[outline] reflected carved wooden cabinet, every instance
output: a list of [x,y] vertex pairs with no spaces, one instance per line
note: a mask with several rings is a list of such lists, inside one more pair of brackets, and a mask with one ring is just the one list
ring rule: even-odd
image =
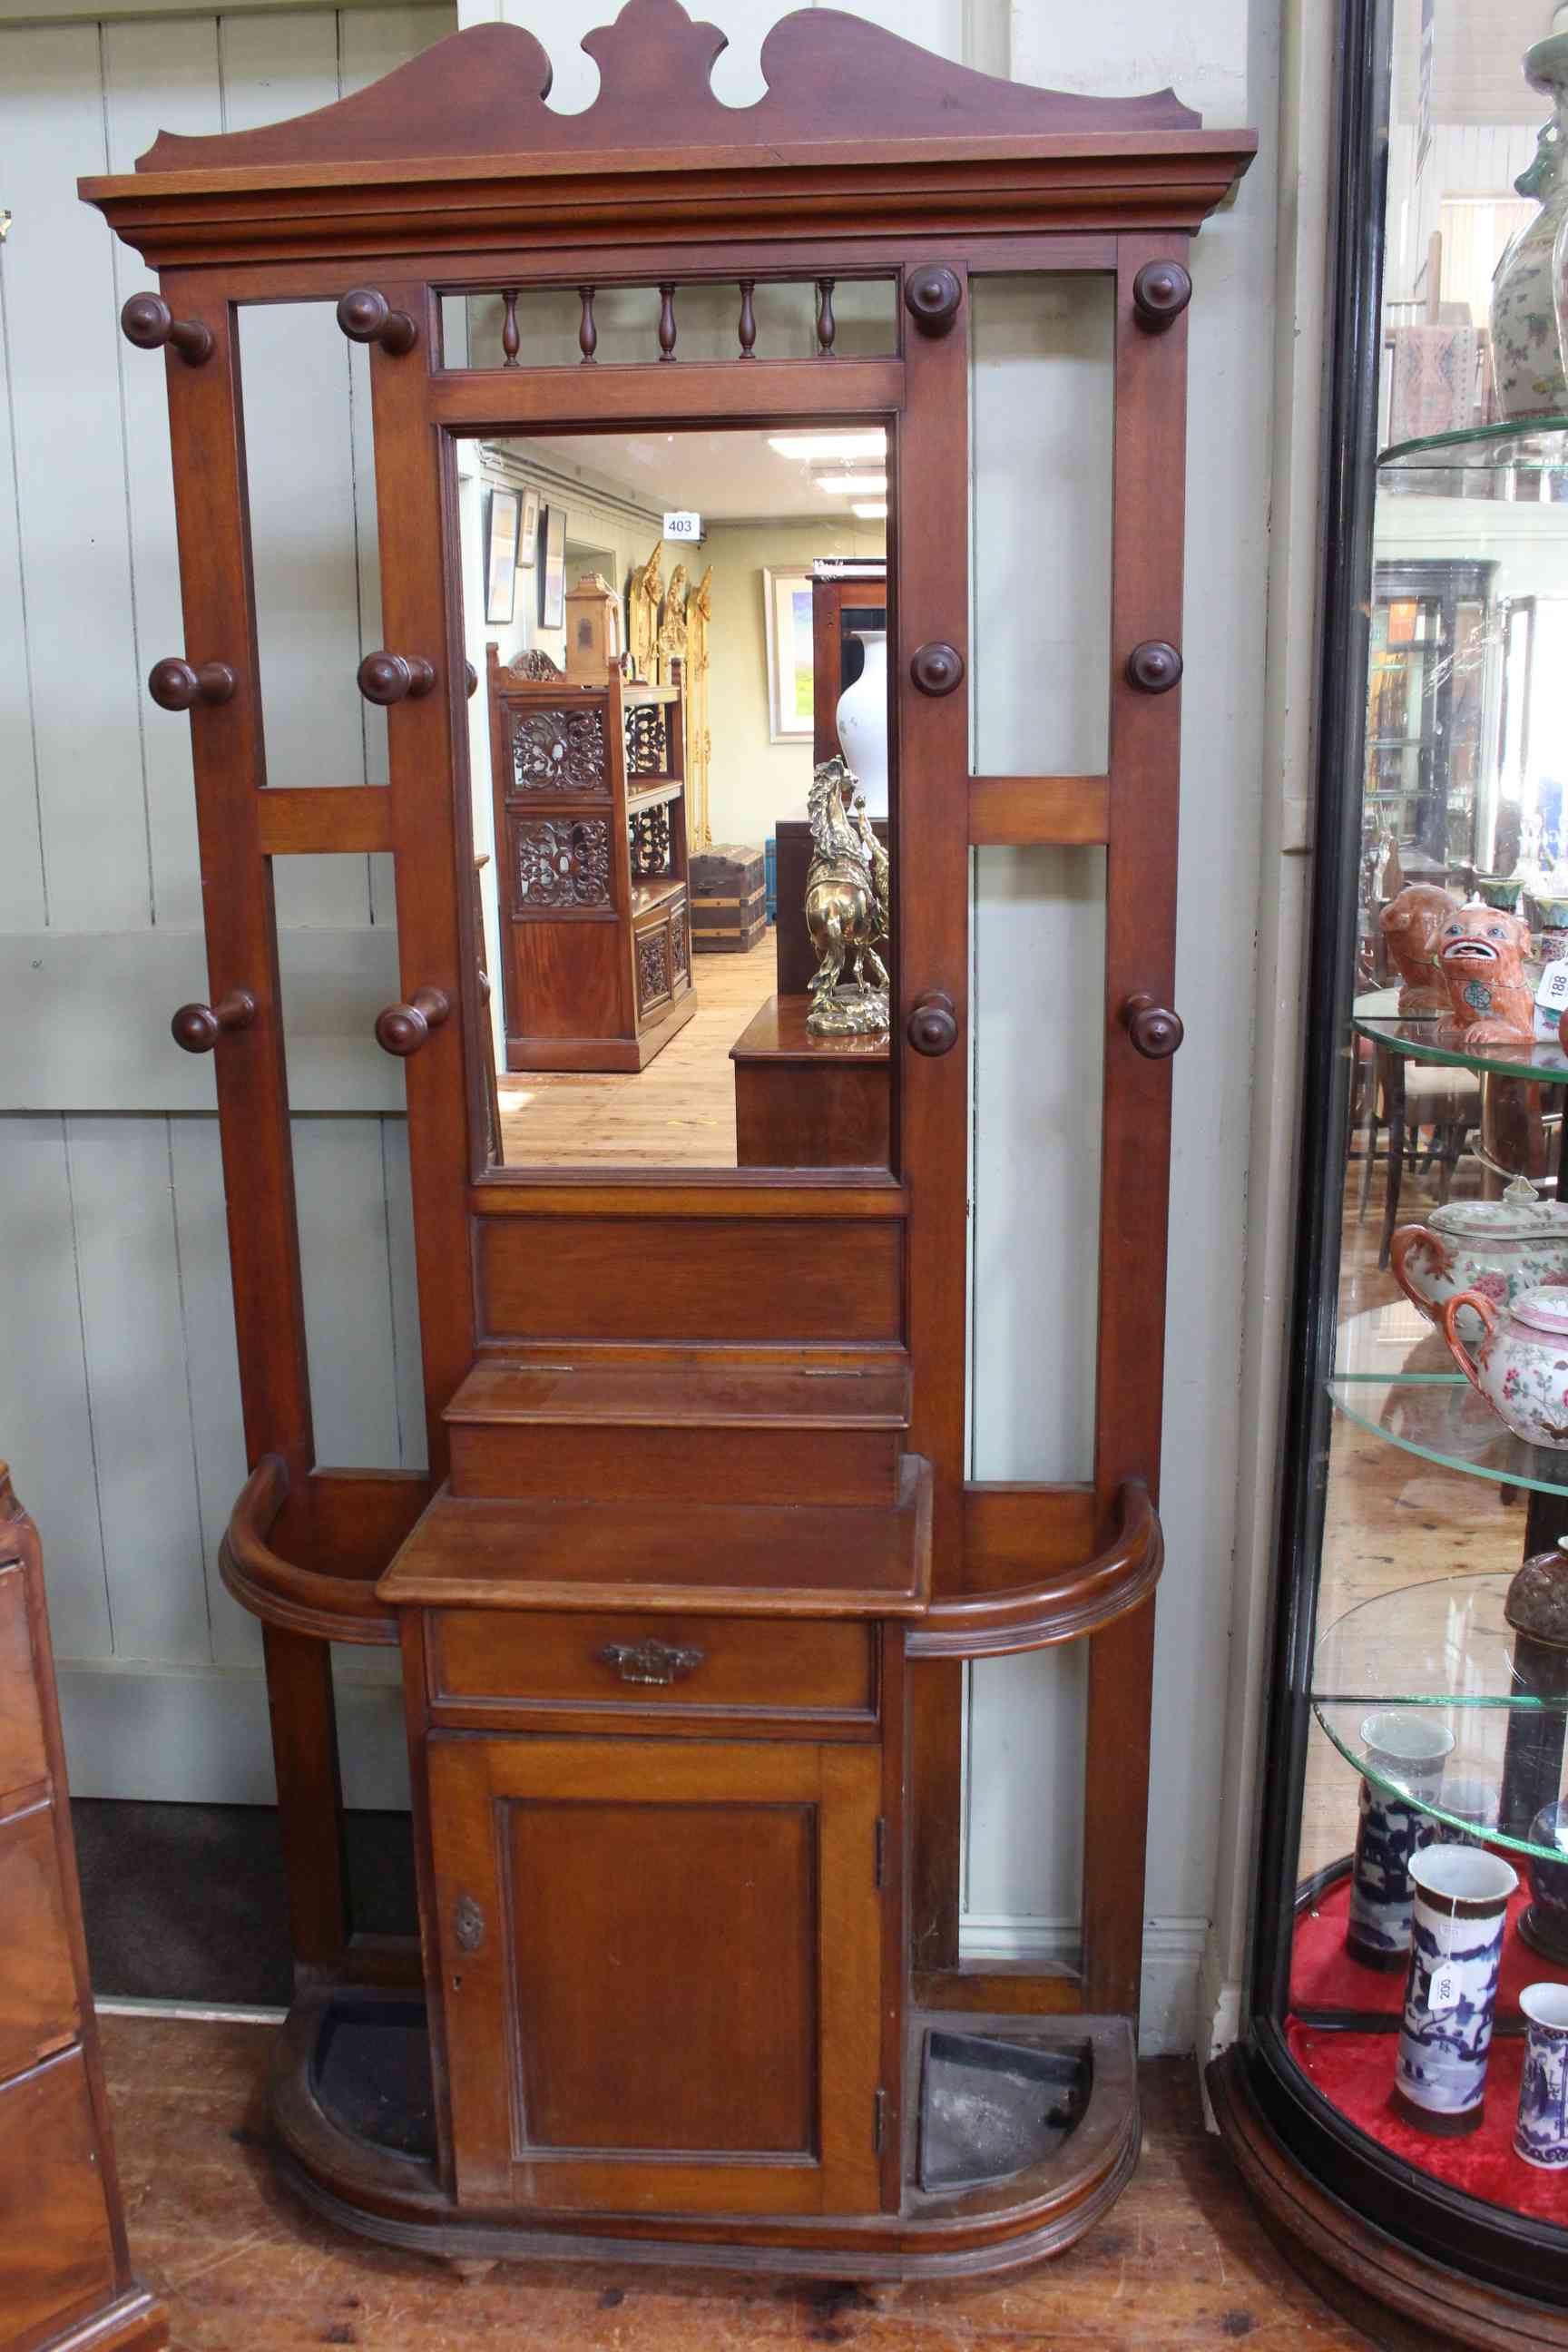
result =
[[[525,675],[500,665],[491,646],[488,659],[496,841],[502,863],[500,916],[506,1068],[510,1070],[637,1071],[661,1051],[694,1013],[688,907],[681,687],[626,683],[613,674],[602,687]],[[534,669],[552,667],[535,655]]]
[[[764,100],[736,113],[710,92],[719,37],[669,0],[635,0],[591,40],[601,88],[585,113],[552,112],[543,50],[515,26],[476,26],[314,117],[219,138],[161,137],[132,175],[82,185],[163,284],[127,307],[132,340],[166,349],[213,1013],[180,1033],[216,1052],[250,1475],[223,1546],[226,1581],[264,1622],[299,1991],[271,2094],[280,2168],[307,2200],[351,2228],[471,2264],[574,2249],[864,2277],[1002,2269],[1061,2249],[1109,2206],[1132,2167],[1161,1411],[1178,764],[1186,242],[1251,156],[1249,134],[1207,131],[1169,94],[1104,101],[994,81],[832,11],[786,17],[763,45]],[[550,1087],[655,1083],[649,1055],[690,1009],[677,698],[555,679],[538,661],[490,673],[494,795],[469,772],[456,456],[464,436],[759,429],[876,436],[898,530],[888,572],[893,974],[874,1138],[847,1167],[814,1150],[810,1106],[777,1118],[770,1165],[570,1167],[490,1163],[474,824],[493,800],[510,1036]],[[965,1482],[968,865],[974,842],[1086,845],[1107,862],[1101,1262],[1092,1479],[1054,1486]],[[404,999],[376,1026],[405,1068],[430,1475],[344,1473],[315,1454],[269,876],[279,855],[392,849]],[[971,310],[987,273],[1092,273],[1115,302],[1115,456],[1106,774],[972,777],[966,690]],[[321,793],[266,780],[237,322],[250,303],[327,304],[370,353],[385,650],[361,671],[388,707],[388,786]],[[1089,1651],[1082,1955],[1077,1970],[986,1971],[959,1952],[963,1660],[1079,1640]],[[343,1883],[329,1643],[401,1644],[422,1913],[420,1945],[357,1935]],[[563,1076],[582,1038],[616,1038],[622,1079]],[[732,318],[730,356],[685,356],[682,320]],[[627,288],[645,304],[646,341],[626,350]],[[601,284],[623,297],[614,337],[595,322]],[[784,315],[805,319],[805,347],[769,346]]]

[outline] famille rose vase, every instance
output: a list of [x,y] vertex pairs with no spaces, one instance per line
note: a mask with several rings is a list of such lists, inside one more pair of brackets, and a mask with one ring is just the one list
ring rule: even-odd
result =
[[1541,131],[1536,156],[1513,184],[1520,195],[1538,197],[1542,209],[1510,241],[1495,273],[1490,311],[1492,365],[1498,404],[1503,419],[1512,421],[1563,414],[1568,399],[1557,325],[1557,253],[1560,231],[1568,216],[1568,144],[1554,116]]
[[[1544,1287],[1526,1291],[1500,1307],[1480,1289],[1468,1289],[1448,1298],[1442,1312],[1444,1334],[1458,1364],[1505,1425],[1526,1443],[1568,1452],[1568,1288]],[[1462,1319],[1468,1307],[1484,1328],[1473,1355],[1465,1339]]]
[[[1515,1177],[1500,1201],[1447,1202],[1423,1223],[1398,1227],[1390,1240],[1391,1270],[1407,1297],[1436,1326],[1447,1301],[1460,1292],[1478,1291],[1500,1307],[1509,1306],[1526,1290],[1568,1285],[1568,1203],[1541,1202],[1528,1179]],[[1482,1334],[1479,1315],[1467,1307],[1457,1320],[1460,1335],[1473,1344]]]

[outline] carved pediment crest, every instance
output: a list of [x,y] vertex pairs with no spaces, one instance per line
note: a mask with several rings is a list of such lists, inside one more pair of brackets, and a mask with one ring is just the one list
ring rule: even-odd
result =
[[600,69],[600,88],[593,104],[577,115],[562,114],[546,105],[553,71],[546,50],[530,31],[500,22],[481,24],[447,37],[368,88],[312,113],[256,130],[205,138],[163,132],[136,165],[139,171],[489,158],[499,161],[568,152],[666,151],[691,146],[820,150],[846,141],[861,152],[882,141],[943,141],[1040,134],[1194,130],[1202,119],[1167,90],[1131,98],[1106,98],[1024,85],[952,63],[868,21],[832,8],[805,8],[782,18],[766,36],[760,57],[767,91],[750,107],[730,107],[712,92],[711,71],[728,39],[719,26],[692,17],[679,0],[628,0],[613,23],[590,31],[580,43]]

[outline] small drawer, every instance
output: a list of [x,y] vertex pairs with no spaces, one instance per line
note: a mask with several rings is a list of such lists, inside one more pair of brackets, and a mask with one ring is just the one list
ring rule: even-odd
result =
[[0,1798],[46,1780],[48,1765],[33,1653],[26,1573],[19,1562],[0,1567]]
[[438,1711],[607,1711],[693,1717],[752,1716],[871,1724],[877,1717],[874,1629],[861,1622],[741,1619],[712,1616],[441,1610],[428,1613],[426,1639],[431,1706]]
[[21,1813],[0,1818],[0,2080],[10,2077],[75,2040],[80,2032],[80,2015],[67,1899],[61,1881],[53,1803],[45,1800]]

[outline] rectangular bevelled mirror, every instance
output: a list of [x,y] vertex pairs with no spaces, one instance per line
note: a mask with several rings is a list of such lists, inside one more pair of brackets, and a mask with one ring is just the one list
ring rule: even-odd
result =
[[487,1165],[512,1175],[563,1171],[886,1171],[891,1163],[894,806],[887,658],[888,447],[882,425],[557,434],[455,441],[461,646],[478,683],[468,706],[476,957],[468,1034],[483,1079],[474,1097]]

